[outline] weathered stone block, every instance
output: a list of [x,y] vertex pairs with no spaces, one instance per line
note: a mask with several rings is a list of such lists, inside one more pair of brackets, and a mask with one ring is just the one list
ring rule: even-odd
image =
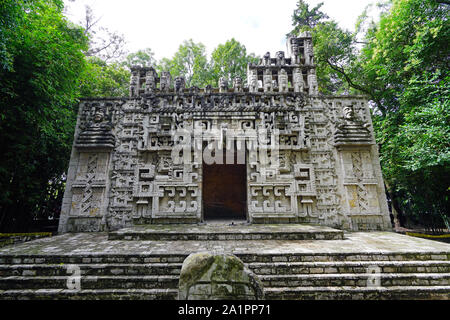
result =
[[263,299],[264,295],[262,282],[249,270],[245,267],[243,262],[234,255],[215,254],[205,252],[190,254],[184,262],[181,271],[179,285],[179,299],[184,300],[196,299],[196,300],[219,299],[226,299],[230,300],[243,299]]

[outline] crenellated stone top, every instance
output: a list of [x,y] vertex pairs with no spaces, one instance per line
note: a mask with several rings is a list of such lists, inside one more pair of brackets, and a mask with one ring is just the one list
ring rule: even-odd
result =
[[310,95],[318,95],[318,87],[316,74],[315,70],[312,40],[310,33],[306,32],[297,37],[289,37],[287,41],[288,57],[283,50],[276,52],[275,57],[271,57],[270,52],[267,52],[257,64],[248,64],[247,71],[247,84],[243,85],[241,77],[237,77],[233,79],[231,88],[226,78],[219,78],[218,87],[207,86],[203,88],[194,87],[186,88],[186,82],[184,77],[176,77],[173,79],[168,71],[163,71],[159,76],[153,67],[143,67],[135,66],[131,67],[130,90],[130,97],[139,97],[149,95],[155,93],[174,93],[178,94],[191,93],[207,93],[249,92],[282,93],[294,92]]

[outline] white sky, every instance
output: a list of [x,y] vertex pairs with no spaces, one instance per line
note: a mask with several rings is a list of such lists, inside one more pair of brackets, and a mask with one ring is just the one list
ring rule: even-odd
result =
[[[262,56],[265,52],[270,51],[273,56],[276,51],[286,51],[285,36],[292,28],[291,17],[296,6],[297,0],[144,0],[77,0],[73,1],[65,0],[68,18],[77,24],[82,20],[86,4],[92,8],[95,16],[101,17],[99,24],[113,31],[117,31],[125,36],[127,43],[127,49],[131,52],[151,47],[157,61],[163,57],[171,58],[183,41],[192,38],[195,43],[202,42],[205,46],[209,55],[218,44],[224,43],[233,37],[247,47],[247,52]],[[325,2],[321,10],[337,21],[342,27],[353,30],[357,18],[368,4],[376,2],[374,0],[308,0],[310,8],[321,2]]]

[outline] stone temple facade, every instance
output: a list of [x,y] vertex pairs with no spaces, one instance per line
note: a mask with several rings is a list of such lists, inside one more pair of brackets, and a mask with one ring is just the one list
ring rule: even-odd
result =
[[218,87],[187,87],[182,77],[172,78],[168,72],[157,73],[153,68],[132,67],[129,98],[85,99],[81,101],[60,219],[59,232],[95,232],[118,229],[139,224],[198,223],[213,219],[240,220],[252,223],[310,223],[348,230],[389,230],[391,226],[367,98],[363,96],[322,96],[318,91],[311,36],[305,32],[299,38],[288,38],[286,55],[280,50],[273,58],[267,52],[258,64],[248,64],[247,85],[240,78],[219,80]]

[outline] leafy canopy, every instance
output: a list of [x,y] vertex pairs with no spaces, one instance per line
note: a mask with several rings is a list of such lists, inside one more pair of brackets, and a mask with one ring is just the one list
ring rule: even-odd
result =
[[[2,156],[0,160],[0,228],[26,228],[26,223],[49,189],[49,181],[59,181],[66,169],[70,152],[76,113],[74,106],[79,95],[79,76],[86,66],[83,52],[87,49],[87,40],[81,28],[67,21],[62,14],[62,1],[36,0],[30,1],[6,2],[7,6],[1,9],[8,11],[7,16],[14,17],[14,23],[5,25],[2,20],[0,31],[2,35],[2,46],[7,49],[7,61],[0,70],[0,143]],[[20,216],[26,216],[22,221]]]

